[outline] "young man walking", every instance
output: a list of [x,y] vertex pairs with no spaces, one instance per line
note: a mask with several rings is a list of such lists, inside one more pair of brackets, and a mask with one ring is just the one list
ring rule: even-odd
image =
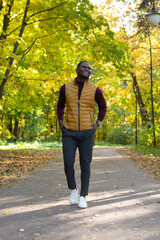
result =
[[[106,113],[106,102],[104,98],[103,94],[100,88],[99,88],[89,80],[91,72],[90,64],[86,61],[81,61],[77,66],[76,72],[77,76],[74,80],[65,84],[61,87],[60,92],[57,108],[57,113],[60,127],[62,131],[63,154],[64,162],[64,168],[67,180],[68,187],[71,191],[69,201],[72,205],[78,203],[79,208],[87,208],[87,203],[85,198],[88,194],[90,175],[90,166],[92,158],[93,143],[94,139],[94,134],[104,118]],[[75,156],[77,148],[79,149],[79,157],[81,172],[81,183],[80,196],[78,200],[78,189],[76,185],[74,170]],[[97,120],[94,124],[94,111],[96,102],[98,104],[99,110]]]

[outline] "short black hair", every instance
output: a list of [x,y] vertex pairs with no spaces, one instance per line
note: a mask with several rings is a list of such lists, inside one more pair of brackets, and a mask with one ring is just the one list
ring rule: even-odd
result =
[[80,68],[78,67],[82,64],[80,63],[87,62],[88,64],[88,61],[82,61],[78,63],[77,68]]

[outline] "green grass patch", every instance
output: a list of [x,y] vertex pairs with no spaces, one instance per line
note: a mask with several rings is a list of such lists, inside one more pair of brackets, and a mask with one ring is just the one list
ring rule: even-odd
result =
[[141,146],[132,146],[131,150],[132,148],[132,150],[140,153],[144,155],[147,155],[151,157],[160,157],[160,148],[156,147]]
[[0,149],[5,150],[14,150],[31,149],[35,149],[39,150],[48,149],[57,149],[62,148],[62,143],[57,141],[50,142],[42,141],[26,142],[22,142],[18,141],[16,142],[12,142],[8,143],[10,142],[1,143],[0,148]]
[[[0,146],[0,150],[21,150],[26,149],[24,150],[31,149],[39,150],[56,149],[62,149],[62,142],[58,141],[40,141],[26,142],[18,141],[16,142],[1,142]],[[156,148],[145,146],[141,146],[125,145],[115,144],[111,144],[104,142],[94,142],[94,147],[113,147],[117,146],[124,147],[130,147],[132,151],[142,153],[140,154],[156,157],[160,157],[160,150],[158,147]]]
[[130,145],[116,144],[112,144],[104,142],[94,142],[94,147],[110,147],[114,146],[112,147],[121,146],[132,146]]
[[[7,142],[1,142],[0,145],[0,149],[3,150],[12,150],[35,149],[39,150],[44,149],[58,149],[62,148],[62,142],[60,141],[41,141],[25,142],[19,141],[13,142],[9,142],[5,141]],[[94,147],[106,147],[123,146],[125,145],[117,144],[112,144],[104,142],[94,142]]]

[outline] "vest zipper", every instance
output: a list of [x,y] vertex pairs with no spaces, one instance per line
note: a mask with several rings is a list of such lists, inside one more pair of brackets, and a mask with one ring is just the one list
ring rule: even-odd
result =
[[80,132],[80,99],[78,99],[78,129]]

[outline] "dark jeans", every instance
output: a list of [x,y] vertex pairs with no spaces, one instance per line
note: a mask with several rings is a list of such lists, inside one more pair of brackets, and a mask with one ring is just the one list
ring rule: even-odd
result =
[[67,180],[69,190],[70,189],[75,189],[76,187],[75,174],[74,170],[75,156],[77,148],[79,149],[79,157],[81,172],[81,191],[79,195],[84,196],[88,195],[89,182],[90,178],[90,165],[92,158],[93,145],[94,137],[94,133],[93,129],[89,130],[79,131],[72,131],[68,130],[63,127],[62,130],[63,153],[64,163],[64,168]]

